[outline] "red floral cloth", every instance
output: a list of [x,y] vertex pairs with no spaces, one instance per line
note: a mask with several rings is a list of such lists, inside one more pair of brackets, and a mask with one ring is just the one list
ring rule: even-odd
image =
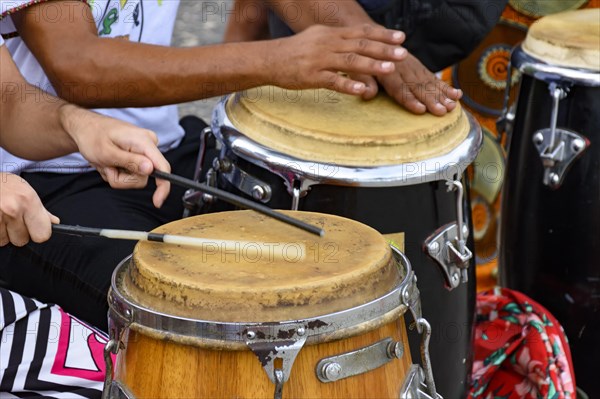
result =
[[504,288],[496,288],[477,295],[477,315],[475,345],[475,355],[469,399],[529,399],[546,398],[550,399],[575,398],[575,382],[570,351],[563,329],[555,318],[545,308],[522,293]]

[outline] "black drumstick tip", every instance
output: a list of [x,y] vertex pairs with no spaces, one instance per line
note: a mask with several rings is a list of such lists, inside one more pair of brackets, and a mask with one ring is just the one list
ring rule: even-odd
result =
[[193,189],[213,195],[224,201],[246,209],[250,209],[273,218],[280,221],[319,236],[324,237],[324,230],[300,220],[284,214],[279,213],[265,206],[226,191],[176,175],[164,172],[158,170],[154,170],[151,176],[157,178],[165,180],[177,185]]

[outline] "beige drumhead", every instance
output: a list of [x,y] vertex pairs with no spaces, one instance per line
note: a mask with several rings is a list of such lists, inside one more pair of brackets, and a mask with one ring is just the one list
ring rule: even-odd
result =
[[[142,305],[166,314],[204,320],[228,322],[257,322],[290,320],[317,316],[351,308],[378,298],[388,293],[400,283],[403,277],[384,238],[376,230],[357,222],[336,216],[305,212],[286,212],[302,220],[323,228],[326,237],[320,238],[252,211],[236,211],[203,215],[174,222],[158,228],[154,232],[187,235],[215,240],[215,245],[203,249],[140,241],[135,248],[132,261],[120,288],[126,295]],[[237,240],[244,241],[237,247],[224,250],[219,240]],[[303,247],[304,257],[299,256]]]
[[458,146],[466,137],[469,131],[469,121],[460,106],[443,117],[437,117],[430,114],[415,115],[402,108],[386,95],[382,94],[370,101],[365,101],[357,97],[320,89],[293,91],[270,86],[265,86],[249,90],[231,97],[226,106],[227,114],[233,125],[242,133],[251,139],[271,149],[300,159],[330,164],[353,166],[373,166],[390,165],[423,160],[446,154]]
[[600,71],[600,9],[595,8],[553,14],[542,18],[534,23],[530,28],[523,46],[525,52],[550,64],[569,67],[581,68]]

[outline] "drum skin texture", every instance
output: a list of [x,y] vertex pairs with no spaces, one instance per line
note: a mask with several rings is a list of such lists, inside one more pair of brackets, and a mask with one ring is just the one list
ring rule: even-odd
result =
[[[421,298],[423,315],[432,325],[432,337],[430,343],[430,352],[437,391],[445,398],[461,398],[466,396],[468,386],[467,381],[471,371],[476,285],[474,258],[470,261],[468,282],[451,291],[445,289],[445,281],[438,264],[423,251],[423,243],[435,230],[444,225],[456,221],[455,193],[448,193],[444,182],[434,182],[408,186],[380,188],[346,187],[323,185],[313,186],[305,198],[300,199],[299,209],[304,211],[319,212],[346,217],[367,224],[383,234],[405,232],[405,253],[410,260],[417,277]],[[274,193],[281,193],[266,204],[275,209],[290,208],[291,199],[281,179],[265,170],[242,159],[237,159],[238,164],[246,171],[270,184]],[[420,359],[419,345],[421,337],[414,331],[409,331],[409,340],[413,359]],[[464,214],[472,232],[470,207],[468,199],[464,201]],[[231,192],[240,193],[224,180],[221,186]],[[473,248],[472,233],[468,240],[468,248]]]
[[[369,313],[372,319],[354,320],[346,328],[311,337],[311,323],[319,324],[321,316],[350,309],[378,299],[396,289],[406,279],[407,269],[400,267],[385,239],[373,229],[354,221],[336,216],[302,212],[287,213],[326,230],[323,239],[252,211],[215,213],[188,218],[159,227],[154,232],[181,234],[215,240],[239,240],[242,248],[266,243],[305,245],[304,256],[276,257],[277,249],[259,257],[246,251],[221,251],[143,242],[137,244],[131,261],[119,267],[113,290],[146,309],[168,315],[169,320],[178,317],[196,320],[207,320],[212,324],[194,330],[200,334],[183,335],[169,331],[170,321],[162,324],[164,329],[133,323],[123,338],[123,348],[118,352],[114,379],[120,382],[137,398],[272,398],[275,389],[257,357],[242,340],[209,338],[200,336],[204,328],[213,329],[217,322],[273,323],[312,318],[307,328],[307,338],[313,340],[304,344],[291,369],[290,378],[283,386],[283,398],[398,398],[411,361],[404,318],[404,304],[385,314]],[[401,343],[404,351],[401,355],[370,371],[329,383],[319,381],[315,369],[321,359],[366,347],[387,338]],[[335,252],[328,251],[333,244]]]
[[[185,398],[237,398],[242,399],[273,398],[274,385],[268,378],[255,355],[248,350],[242,351],[213,350],[154,338],[132,331],[129,335],[127,347],[119,357],[116,376],[135,394],[137,399],[150,398],[180,399]],[[406,342],[406,333],[402,318],[368,333],[342,340],[316,345],[305,345],[294,362],[290,377],[283,387],[283,398],[335,398],[339,399],[356,398],[398,398],[403,379],[411,363],[409,352],[406,347],[404,356],[372,371],[330,383],[322,383],[316,378],[315,367],[320,359],[365,347],[385,338],[391,337],[401,342]]]
[[560,101],[557,127],[572,130],[588,138],[591,144],[572,165],[560,187],[554,190],[542,184],[543,169],[542,163],[532,141],[535,130],[549,127],[551,102],[547,84],[524,74],[510,146],[503,197],[500,244],[500,272],[503,285],[522,292],[531,297],[547,308],[563,325],[571,347],[577,384],[592,398],[600,397],[597,360],[600,356],[600,122],[600,87],[573,86],[567,97]]

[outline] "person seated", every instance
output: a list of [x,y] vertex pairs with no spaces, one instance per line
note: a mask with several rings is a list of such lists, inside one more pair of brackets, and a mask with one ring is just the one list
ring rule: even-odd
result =
[[[27,0],[0,1],[2,15],[7,15],[0,22],[0,32],[10,38],[6,44],[22,73],[28,81],[69,101],[156,132],[160,148],[176,175],[193,178],[199,144],[199,136],[206,123],[190,116],[178,123],[177,108],[173,104],[210,97],[267,84],[294,89],[324,87],[348,94],[361,95],[367,90],[363,82],[339,73],[380,75],[392,73],[396,63],[406,57],[406,51],[400,47],[404,33],[370,25],[351,27],[335,27],[315,26],[296,36],[277,40],[187,48],[169,48],[179,1],[97,0],[90,4],[74,1],[31,2]],[[10,245],[0,250],[0,257],[9,261],[0,264],[0,279],[9,288],[44,301],[59,304],[78,317],[102,328],[106,327],[107,293],[113,268],[133,250],[133,242],[114,242],[107,239],[54,236],[43,246],[33,242],[20,249]],[[77,153],[45,162],[33,162],[3,151],[2,170],[18,173],[36,190],[46,208],[65,223],[119,229],[149,230],[182,217],[184,188],[174,187],[160,209],[154,208],[149,200],[155,187],[153,180],[142,190],[113,191],[108,189],[103,179],[91,172],[87,162]]]
[[[157,137],[153,132],[79,108],[49,95],[27,84],[18,71],[0,37],[0,145],[15,154],[40,160],[80,151],[85,158],[113,188],[130,189],[146,186],[148,175],[155,169],[169,172],[170,166],[157,147]],[[57,398],[76,397],[100,398],[105,372],[103,349],[108,339],[106,335],[68,314],[57,305],[46,304],[0,287],[0,398],[38,396]],[[31,240],[40,244],[50,238],[52,233],[51,224],[60,222],[58,218],[47,210],[31,186],[18,175],[1,172],[0,177],[0,246],[22,246]],[[162,180],[154,192],[153,200],[154,206],[161,206],[169,192],[170,184]],[[7,267],[15,266],[3,259]]]

